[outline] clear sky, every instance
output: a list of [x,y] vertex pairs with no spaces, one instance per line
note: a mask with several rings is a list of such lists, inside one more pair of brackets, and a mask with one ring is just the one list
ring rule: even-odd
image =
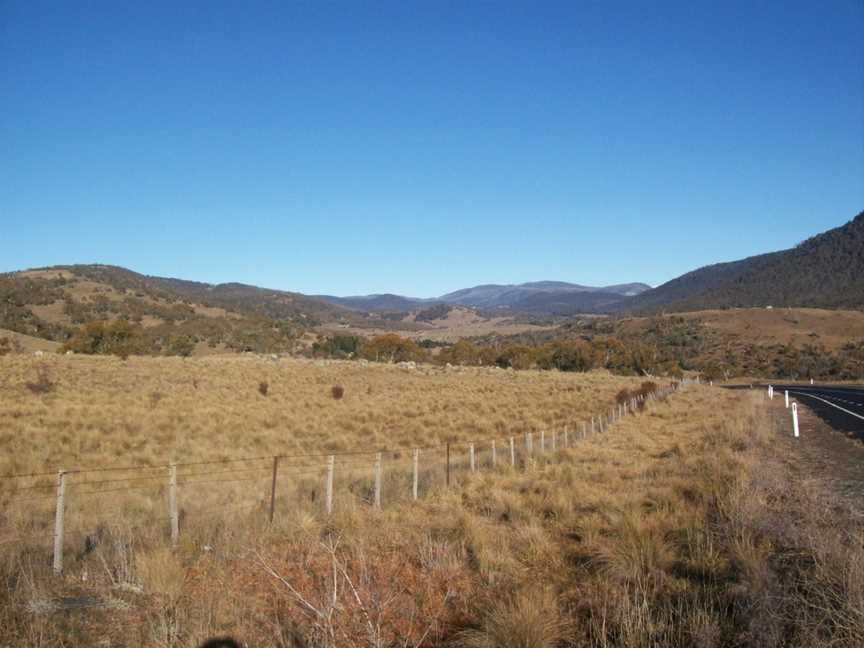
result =
[[310,293],[353,294],[384,292],[429,296],[479,283],[554,279],[595,285],[639,280],[657,284],[704,264],[792,246],[809,236],[844,223],[864,208],[864,4],[859,0],[816,2],[622,1],[539,3],[406,1],[391,2],[56,2],[0,0],[0,271],[71,262],[108,262],[146,273],[215,282],[236,281]]

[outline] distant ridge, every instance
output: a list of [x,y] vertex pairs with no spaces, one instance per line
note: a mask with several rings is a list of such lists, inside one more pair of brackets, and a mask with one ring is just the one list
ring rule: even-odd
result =
[[593,287],[559,281],[537,281],[520,284],[484,284],[451,292],[436,298],[422,299],[389,294],[343,297],[320,295],[315,297],[333,304],[357,310],[373,311],[380,310],[409,310],[437,303],[443,303],[481,309],[495,309],[561,315],[567,315],[583,312],[596,312],[651,288],[645,283],[631,283],[600,287]]

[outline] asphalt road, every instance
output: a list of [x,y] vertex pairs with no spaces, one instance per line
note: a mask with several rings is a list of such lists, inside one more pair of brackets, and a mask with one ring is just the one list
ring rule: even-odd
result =
[[[777,383],[773,383],[775,398],[784,399],[784,391],[788,390],[791,397],[806,405],[817,415],[833,428],[864,440],[864,386],[850,385],[800,385]],[[760,385],[761,388],[767,389],[767,385]]]

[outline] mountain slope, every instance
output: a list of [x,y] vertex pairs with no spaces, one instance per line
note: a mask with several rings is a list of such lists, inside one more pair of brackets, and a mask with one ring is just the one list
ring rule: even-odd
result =
[[632,312],[653,310],[686,311],[717,308],[775,306],[806,306],[826,308],[861,308],[864,304],[864,211],[842,226],[812,237],[794,248],[700,268],[615,306],[615,310]]

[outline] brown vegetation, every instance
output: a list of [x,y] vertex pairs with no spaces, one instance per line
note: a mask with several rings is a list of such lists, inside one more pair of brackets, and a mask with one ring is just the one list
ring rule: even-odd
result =
[[[51,499],[20,503],[3,480],[0,624],[10,645],[194,646],[205,637],[230,633],[249,646],[307,646],[670,647],[859,646],[864,638],[864,559],[858,527],[811,485],[799,489],[771,456],[775,444],[761,395],[693,386],[569,448],[523,456],[515,470],[502,461],[492,470],[488,442],[479,445],[479,472],[460,470],[447,490],[430,450],[418,502],[410,501],[407,455],[386,457],[384,509],[376,511],[363,492],[372,479],[369,462],[337,465],[336,503],[329,519],[321,509],[319,468],[309,477],[286,471],[274,522],[269,524],[262,502],[270,477],[235,484],[236,474],[201,477],[217,483],[181,485],[181,545],[170,550],[160,493],[101,493],[85,498],[92,476],[70,477],[68,558],[63,579],[50,576]],[[193,459],[300,449],[333,451],[382,444],[406,448],[451,439],[461,456],[464,441],[503,436],[505,430],[557,426],[608,409],[622,390],[648,389],[640,381],[606,375],[437,369],[407,370],[385,365],[217,360],[51,358],[51,369],[63,378],[52,395],[23,399],[20,385],[33,360],[4,357],[1,442],[11,450],[3,474],[69,461],[100,465],[108,456],[134,463],[172,453]],[[102,607],[51,613],[64,596],[98,600]],[[276,388],[263,400],[247,388],[264,374]],[[326,387],[353,384],[337,407]],[[392,418],[381,436],[362,430],[376,414],[371,429]],[[146,394],[165,393],[155,408]],[[183,473],[215,472],[190,465]]]

